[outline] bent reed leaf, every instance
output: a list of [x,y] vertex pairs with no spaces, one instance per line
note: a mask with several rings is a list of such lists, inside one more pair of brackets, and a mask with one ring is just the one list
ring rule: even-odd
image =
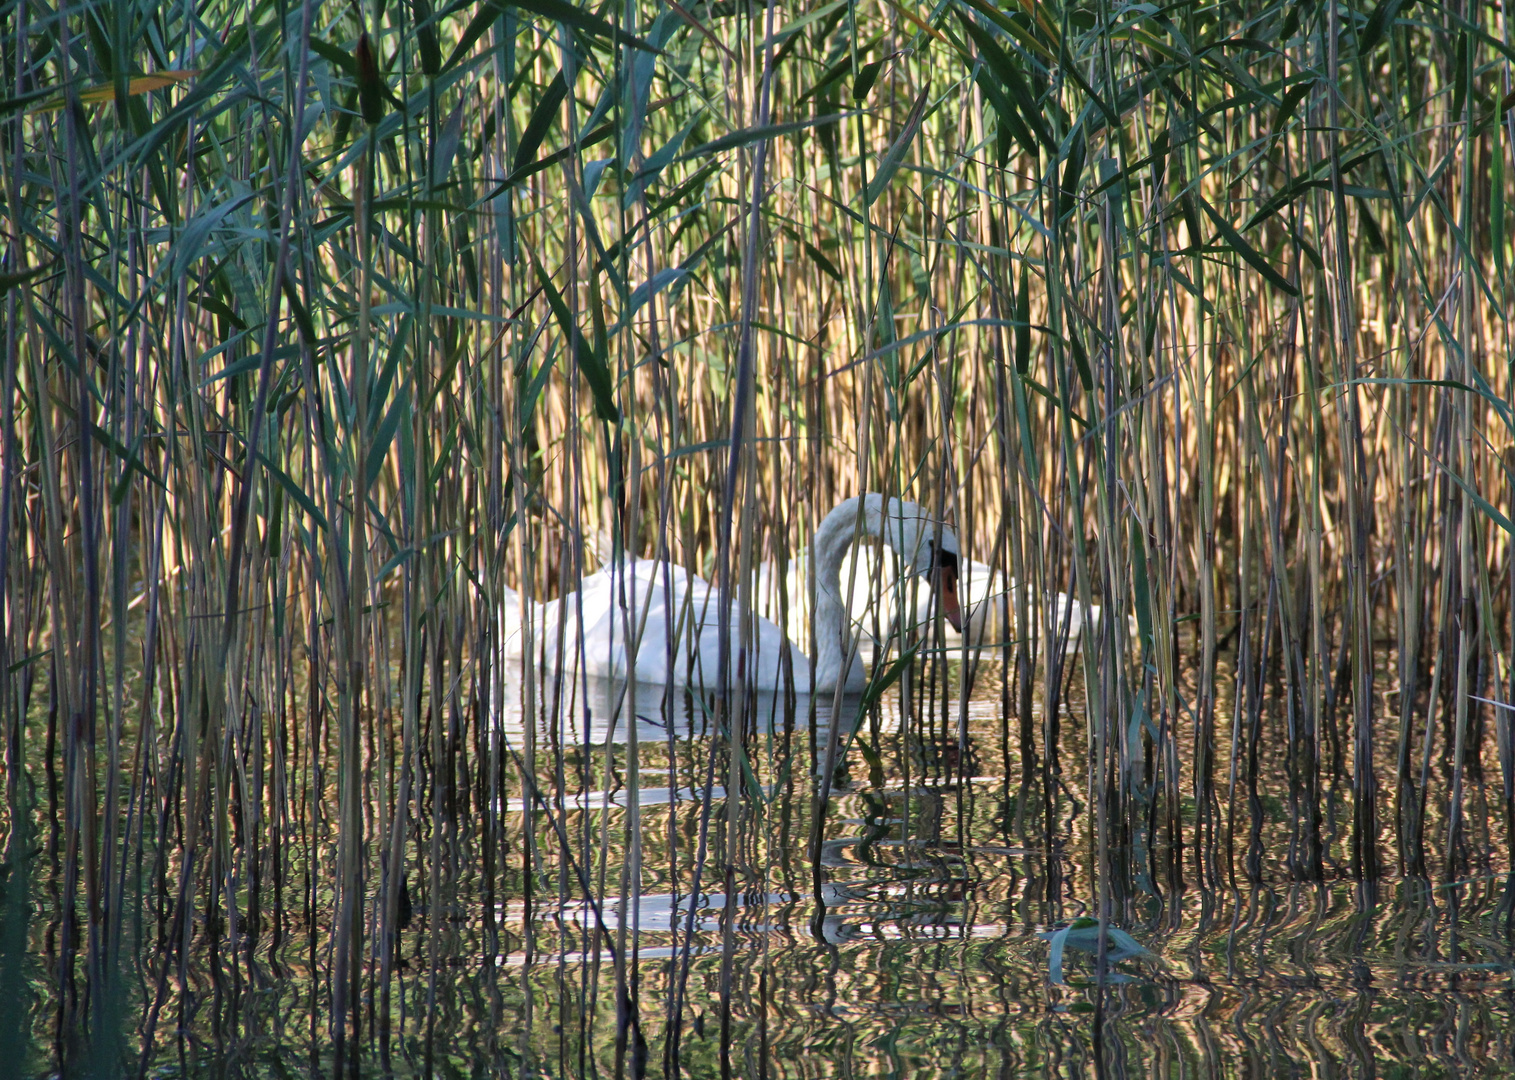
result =
[[888,187],[920,129],[929,99],[930,89],[928,84],[919,93],[897,137],[882,157],[874,174],[870,179],[864,198],[865,205],[872,206]]
[[584,376],[591,390],[596,412],[602,420],[612,424],[619,423],[620,415],[614,399],[614,382],[602,356],[593,349],[575,323],[568,307],[561,294],[540,265],[537,269],[538,280],[565,337],[569,341],[577,368]]
[[1225,218],[1216,211],[1204,197],[1196,195],[1196,199],[1214,224],[1227,245],[1263,275],[1273,285],[1291,296],[1299,296],[1299,289],[1280,274]]

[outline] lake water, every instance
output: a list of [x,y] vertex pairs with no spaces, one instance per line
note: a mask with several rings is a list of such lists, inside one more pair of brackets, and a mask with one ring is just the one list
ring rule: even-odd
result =
[[[1344,873],[1347,800],[1326,791],[1327,882],[1291,880],[1285,793],[1266,792],[1262,881],[1248,884],[1237,856],[1210,883],[1192,849],[1179,860],[1159,829],[1136,861],[1151,871],[1111,906],[1110,963],[1100,983],[1096,928],[1073,921],[1096,912],[1096,844],[1078,699],[1063,715],[1059,760],[1024,784],[1018,732],[992,665],[982,671],[965,712],[938,676],[919,673],[858,718],[859,701],[842,700],[831,797],[817,836],[815,799],[831,736],[831,701],[755,699],[736,755],[707,704],[684,692],[583,681],[556,697],[541,693],[532,723],[508,686],[500,725],[458,730],[452,790],[423,813],[405,887],[413,914],[399,936],[389,993],[382,991],[370,897],[358,1051],[347,1072],[365,1076],[669,1076],[728,1077],[1498,1075],[1515,1070],[1515,967],[1510,937],[1508,859],[1495,826],[1473,836],[1475,875],[1450,885],[1388,878],[1370,891]],[[301,1076],[332,1075],[330,894],[305,872],[334,858],[331,832],[298,841],[279,902],[264,900],[263,933],[243,943],[200,944],[169,988],[146,1060],[149,1075]],[[57,1001],[43,964],[34,1033],[45,1052]],[[124,1048],[137,1060],[141,1015],[126,1017]],[[38,911],[56,910],[56,883],[41,879]],[[38,945],[55,957],[58,925],[44,920]],[[150,962],[128,984],[150,1001]]]

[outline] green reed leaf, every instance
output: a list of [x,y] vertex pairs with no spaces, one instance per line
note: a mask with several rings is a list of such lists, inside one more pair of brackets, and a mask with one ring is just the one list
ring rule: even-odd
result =
[[38,266],[11,273],[0,273],[0,295],[20,286],[42,274],[49,267],[43,266]]
[[929,98],[929,86],[922,89],[905,121],[900,133],[882,157],[865,193],[865,205],[871,206],[888,187],[916,136],[922,123]]
[[1298,289],[1281,274],[1225,219],[1201,196],[1196,194],[1197,201],[1215,225],[1221,236],[1232,249],[1276,287],[1291,296],[1299,296]]
[[648,52],[659,53],[659,49],[641,38],[628,33],[597,15],[562,0],[500,0],[494,5],[500,8],[510,6],[565,24],[591,36],[613,40],[617,44]]
[[841,273],[835,265],[819,248],[807,241],[802,241],[803,246],[810,258],[821,270],[840,284],[844,282]]
[[296,503],[313,519],[322,530],[329,531],[329,525],[309,495],[286,473],[281,469],[263,452],[259,451],[258,460],[275,480]]
[[362,491],[365,495],[373,485],[388,455],[389,448],[400,422],[411,413],[408,396],[402,391],[396,396],[368,446],[364,466]]
[[570,311],[561,294],[544,270],[538,266],[537,273],[539,281],[563,333],[570,343],[577,366],[589,385],[597,414],[608,423],[618,423],[619,411],[614,400],[614,382],[602,356],[591,347],[574,321]]
[[954,11],[986,63],[1017,108],[1027,128],[1035,133],[1037,138],[1048,151],[1055,154],[1058,147],[1044,121],[1042,111],[1037,107],[1034,97],[1017,64],[993,37],[960,8],[954,7]]
[[859,71],[852,90],[852,97],[855,102],[861,102],[866,98],[877,80],[885,60],[881,59],[866,63]]
[[764,139],[773,139],[814,127],[839,121],[857,114],[850,111],[811,118],[806,120],[775,124],[754,126],[733,131],[724,136],[697,146],[675,160],[685,161],[742,147]]
[[560,69],[550,82],[532,112],[527,125],[521,135],[513,162],[513,170],[517,172],[532,163],[548,131],[556,119],[558,111],[567,92],[563,74]]

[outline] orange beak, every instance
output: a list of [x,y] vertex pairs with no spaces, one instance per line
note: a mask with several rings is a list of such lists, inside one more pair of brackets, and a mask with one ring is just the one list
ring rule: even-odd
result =
[[960,633],[962,629],[961,609],[957,591],[957,571],[955,566],[943,566],[938,569],[938,592],[943,615],[954,630]]

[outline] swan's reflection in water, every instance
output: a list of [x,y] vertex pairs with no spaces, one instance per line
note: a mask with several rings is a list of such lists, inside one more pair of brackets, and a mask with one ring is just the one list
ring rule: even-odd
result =
[[[559,791],[544,774],[531,807],[557,817],[565,832],[589,833],[592,853],[608,842],[612,860],[623,856],[634,803],[642,859],[665,888],[632,889],[625,878],[612,876],[604,894],[567,893],[529,909],[522,903],[502,905],[503,924],[565,934],[559,959],[567,963],[613,957],[597,928],[649,959],[720,952],[728,941],[741,951],[804,942],[833,945],[870,940],[950,940],[1002,936],[1008,927],[1001,920],[969,921],[965,916],[974,887],[960,843],[944,833],[945,795],[963,780],[955,768],[943,785],[917,782],[908,788],[855,788],[840,774],[818,860],[823,880],[815,887],[806,843],[815,795],[815,770],[832,735],[832,716],[839,716],[838,745],[898,737],[900,709],[884,707],[859,726],[863,701],[859,696],[749,693],[741,712],[748,753],[761,760],[746,762],[740,804],[745,820],[789,825],[787,837],[767,836],[782,864],[746,865],[735,883],[753,886],[728,895],[721,871],[707,872],[697,892],[686,868],[703,819],[725,829],[728,750],[714,699],[682,688],[591,678],[567,685],[549,682],[535,688],[533,722],[528,724],[518,684],[506,690],[499,728],[506,746],[519,756],[530,734],[539,755],[552,746],[610,762],[610,782]],[[682,891],[669,891],[662,864],[682,842]],[[543,955],[537,946],[498,957],[505,965],[520,965]],[[973,853],[1020,857],[1017,848],[975,846]],[[529,800],[522,794],[505,801],[507,813],[522,814]],[[633,733],[638,760],[635,795],[628,776]],[[957,762],[957,742],[925,756]]]

